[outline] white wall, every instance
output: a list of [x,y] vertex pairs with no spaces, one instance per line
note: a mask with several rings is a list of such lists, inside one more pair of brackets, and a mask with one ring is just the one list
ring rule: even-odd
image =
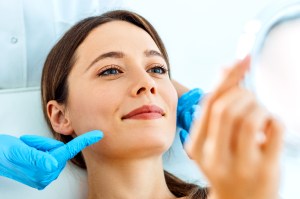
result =
[[[159,32],[168,50],[172,67],[172,73],[173,77],[191,88],[199,87],[207,91],[211,90],[215,82],[221,68],[233,62],[235,58],[235,51],[239,37],[242,32],[244,24],[249,20],[256,16],[263,8],[270,4],[273,4],[279,0],[208,0],[124,0],[126,6],[130,9],[139,13],[149,20]],[[283,1],[288,2],[289,0]]]

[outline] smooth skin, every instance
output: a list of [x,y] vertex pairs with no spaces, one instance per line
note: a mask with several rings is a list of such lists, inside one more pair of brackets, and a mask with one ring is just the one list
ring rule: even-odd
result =
[[[47,105],[48,115],[55,131],[62,134],[78,136],[91,129],[101,129],[105,135],[102,141],[97,143],[83,151],[87,167],[89,187],[88,199],[107,198],[141,198],[148,199],[157,198],[166,199],[177,198],[168,190],[163,173],[162,155],[170,148],[175,135],[176,121],[177,93],[168,75],[164,69],[165,61],[159,54],[159,50],[150,36],[143,30],[127,22],[115,21],[109,22],[94,29],[77,49],[76,56],[76,61],[68,78],[69,94],[67,104],[60,104],[55,101],[49,101]],[[278,161],[280,145],[281,129],[275,120],[256,101],[253,95],[242,89],[238,85],[249,66],[249,57],[227,71],[224,79],[210,97],[207,98],[201,118],[195,122],[190,141],[187,145],[187,152],[207,176],[211,184],[211,199],[272,199],[276,198],[278,184]],[[155,105],[160,107],[165,113],[162,117],[148,120],[122,119],[124,115],[143,105]],[[263,144],[257,143],[255,134],[259,131],[265,132],[266,140]],[[96,59],[100,55],[105,55],[103,59]]]
[[[104,134],[104,139],[83,151],[88,171],[88,199],[106,198],[104,199],[116,198],[144,199],[161,198],[176,199],[167,187],[164,176],[162,157],[163,153],[169,149],[174,139],[176,128],[176,110],[178,98],[177,93],[166,71],[166,63],[153,39],[143,30],[129,23],[120,21],[106,23],[92,30],[87,37],[78,48],[76,54],[77,59],[68,77],[69,93],[67,104],[60,104],[55,101],[49,101],[47,105],[48,113],[52,125],[56,132],[68,135],[82,135],[89,129],[100,129]],[[161,108],[165,113],[162,117],[154,119],[123,119],[124,116],[143,105],[155,105]],[[95,62],[99,56],[103,58]]]

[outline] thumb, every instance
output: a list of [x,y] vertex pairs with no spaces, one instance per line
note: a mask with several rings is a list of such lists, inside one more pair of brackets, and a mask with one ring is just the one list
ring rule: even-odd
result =
[[101,131],[97,130],[93,130],[93,131],[86,133],[77,137],[71,141],[64,145],[50,152],[51,155],[55,157],[60,164],[63,163],[67,162],[68,160],[72,158],[85,148],[97,142],[103,138],[103,134]]

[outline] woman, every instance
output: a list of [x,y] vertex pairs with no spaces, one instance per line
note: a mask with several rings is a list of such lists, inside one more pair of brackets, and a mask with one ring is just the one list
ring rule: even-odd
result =
[[[42,97],[45,117],[56,138],[65,142],[90,130],[99,129],[105,134],[103,140],[86,149],[73,159],[74,164],[87,169],[89,186],[87,198],[206,198],[208,193],[205,189],[184,182],[163,170],[162,156],[170,147],[175,136],[176,121],[177,93],[170,79],[170,71],[167,53],[162,42],[154,28],[142,17],[132,12],[120,10],[109,12],[97,17],[88,18],[80,22],[68,31],[50,52],[44,66],[42,78]],[[275,199],[277,194],[278,158],[281,129],[273,118],[257,104],[253,96],[237,86],[249,64],[249,58],[229,70],[220,87],[205,101],[203,117],[193,126],[191,138],[187,145],[188,153],[203,170],[211,183],[211,189],[208,197],[216,199],[266,198]],[[258,129],[266,133],[266,141],[262,144],[254,143],[254,133]],[[219,134],[222,129],[226,135]],[[261,180],[261,186],[256,183]],[[251,141],[246,143],[244,138]],[[234,103],[237,107],[232,109]]]

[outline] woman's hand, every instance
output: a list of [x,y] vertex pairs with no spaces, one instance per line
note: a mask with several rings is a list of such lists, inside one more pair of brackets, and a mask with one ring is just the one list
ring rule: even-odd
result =
[[[193,125],[191,131],[191,137],[185,147],[188,154],[196,163],[207,177],[211,186],[210,195],[211,199],[276,199],[278,191],[279,171],[279,155],[281,146],[282,132],[283,130],[279,122],[274,119],[265,109],[258,104],[253,94],[240,87],[239,84],[249,66],[250,58],[247,57],[226,72],[224,79],[214,92],[206,99],[203,105],[203,111],[200,119],[196,120]],[[264,139],[258,139],[259,137]]]

